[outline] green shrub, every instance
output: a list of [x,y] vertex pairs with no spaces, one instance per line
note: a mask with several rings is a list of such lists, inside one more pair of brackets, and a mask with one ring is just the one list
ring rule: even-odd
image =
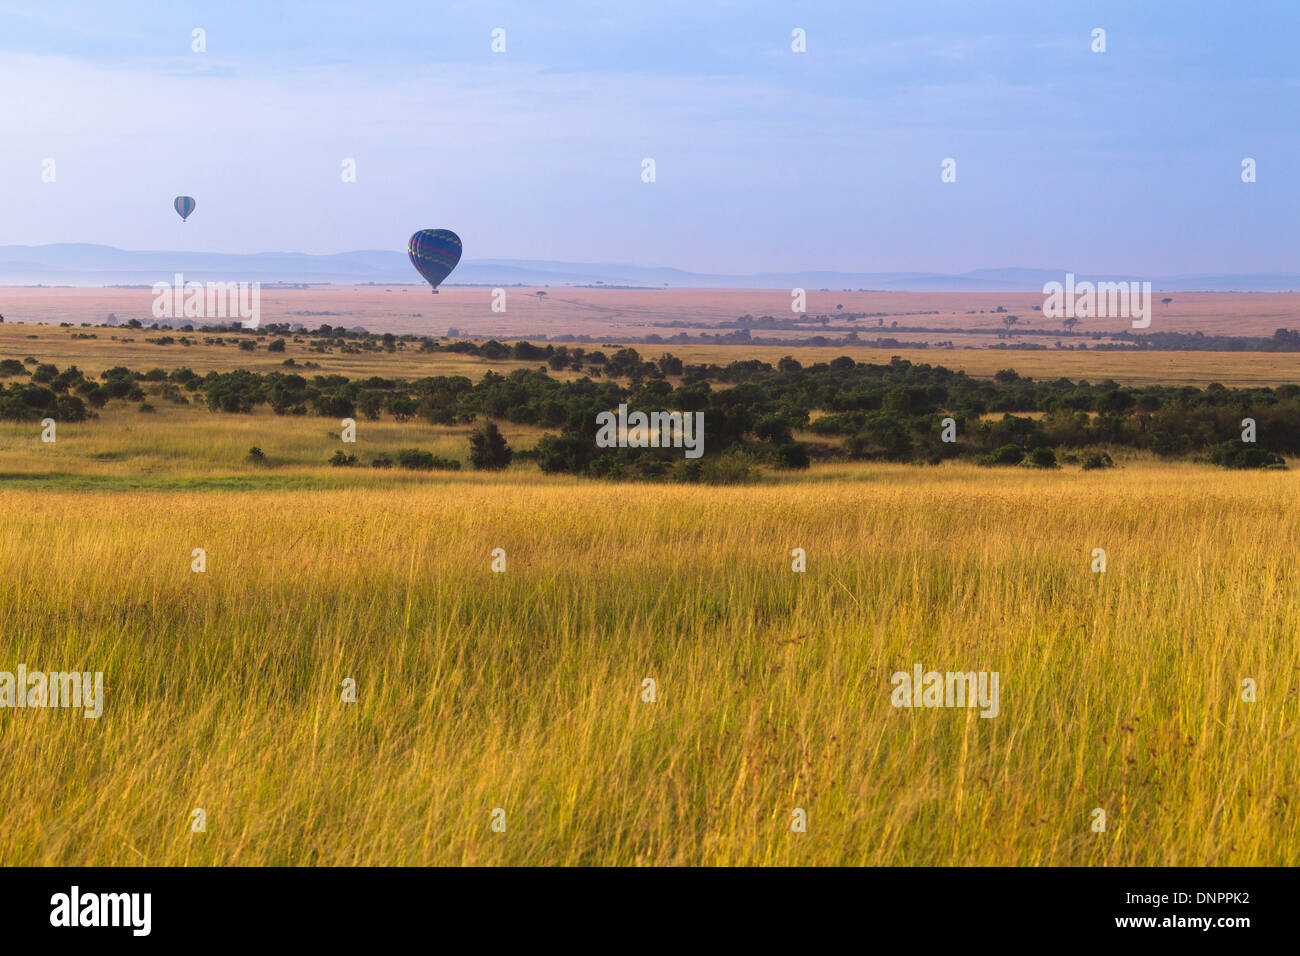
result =
[[415,449],[402,449],[397,452],[397,466],[410,470],[459,470],[462,464],[458,461],[436,457],[432,453]]
[[1285,462],[1283,458],[1260,447],[1253,443],[1247,443],[1236,438],[1213,447],[1210,456],[1211,463],[1232,469],[1253,469],[1274,466],[1284,466]]
[[1056,457],[1054,450],[1048,447],[1038,447],[1033,449],[1029,456],[1031,466],[1039,468],[1054,468],[1058,467]]
[[808,469],[810,465],[810,459],[806,448],[803,444],[791,441],[781,445],[777,449],[776,454],[779,467],[790,469]]
[[995,452],[977,457],[977,463],[989,466],[1012,466],[1020,464],[1025,458],[1024,448],[1015,444],[1008,444],[1000,447]]
[[753,476],[754,468],[752,458],[745,452],[738,450],[731,450],[716,459],[704,460],[700,470],[700,478],[704,483],[714,485],[737,484],[748,482]]

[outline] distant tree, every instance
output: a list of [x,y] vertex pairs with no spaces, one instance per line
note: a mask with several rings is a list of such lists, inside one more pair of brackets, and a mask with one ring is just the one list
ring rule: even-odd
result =
[[1166,297],[1161,300],[1163,304],[1167,306],[1172,303],[1173,299],[1170,297]]
[[497,471],[506,468],[512,460],[513,453],[494,421],[487,421],[470,435],[470,461],[476,469]]
[[378,390],[366,390],[360,393],[358,405],[363,415],[369,420],[373,421],[379,419],[385,404],[385,393]]
[[413,399],[404,396],[390,398],[389,403],[389,410],[394,417],[396,421],[403,423],[408,421],[417,413],[418,405]]
[[681,359],[675,356],[665,353],[657,362],[659,368],[664,375],[680,376],[683,372],[683,363]]
[[759,419],[754,428],[754,433],[759,439],[769,441],[779,446],[784,446],[792,441],[790,423],[778,415],[768,414]]

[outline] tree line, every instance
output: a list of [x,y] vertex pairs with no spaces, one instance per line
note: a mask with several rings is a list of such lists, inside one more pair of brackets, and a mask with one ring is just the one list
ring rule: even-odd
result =
[[[749,463],[801,469],[815,460],[842,459],[932,463],[963,457],[988,465],[1032,464],[1042,467],[1076,461],[1104,468],[1110,461],[1102,449],[1132,448],[1164,457],[1201,457],[1228,467],[1281,466],[1286,456],[1300,453],[1300,385],[1242,388],[1119,384],[1113,381],[1035,380],[1006,369],[985,380],[948,368],[896,359],[884,364],[861,363],[847,356],[806,366],[788,355],[774,364],[756,360],[694,365],[668,353],[650,360],[631,348],[611,347],[610,353],[531,343],[464,343],[444,346],[450,350],[539,363],[504,374],[490,369],[477,382],[466,376],[350,378],[335,374],[302,375],[291,366],[265,374],[244,369],[199,375],[187,368],[134,371],[119,365],[94,378],[33,359],[0,361],[0,376],[28,379],[0,387],[0,419],[81,421],[111,401],[202,403],[215,413],[245,414],[263,406],[278,414],[459,425],[487,420],[539,427],[549,433],[516,458],[535,460],[544,471],[600,476],[711,480]],[[622,403],[633,409],[705,413],[705,458],[684,462],[679,448],[598,448],[596,415]],[[577,379],[555,377],[558,371],[583,372]]]

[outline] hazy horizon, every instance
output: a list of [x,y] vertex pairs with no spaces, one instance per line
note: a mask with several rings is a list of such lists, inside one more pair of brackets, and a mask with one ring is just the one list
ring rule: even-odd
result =
[[[489,286],[506,285],[599,285],[647,288],[763,288],[787,291],[795,287],[890,292],[951,292],[1042,291],[1048,282],[1060,282],[1071,272],[1081,280],[1148,281],[1159,291],[1290,292],[1300,286],[1300,272],[1161,276],[1086,272],[1070,269],[1033,269],[1014,266],[977,268],[963,273],[798,271],[742,273],[710,273],[626,263],[490,258],[464,258],[445,285]],[[424,280],[412,269],[405,251],[360,250],[322,255],[291,251],[248,253],[205,252],[192,250],[128,250],[88,243],[59,243],[41,246],[0,246],[0,286],[60,285],[83,287],[103,287],[171,281],[177,272],[201,281],[251,281],[340,285],[391,284],[424,285]]]

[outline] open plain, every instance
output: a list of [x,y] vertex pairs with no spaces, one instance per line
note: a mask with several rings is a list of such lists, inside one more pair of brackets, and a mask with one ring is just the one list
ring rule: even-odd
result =
[[[338,423],[315,416],[233,415],[159,401],[151,414],[115,401],[89,421],[63,424],[50,444],[33,422],[0,422],[0,666],[104,672],[104,715],[33,709],[0,712],[0,864],[1292,864],[1300,859],[1300,587],[1300,487],[1293,471],[1240,472],[1116,453],[1120,468],[1099,472],[861,463],[819,464],[801,474],[766,471],[749,485],[706,487],[546,476],[526,460],[496,474],[331,468]],[[111,367],[273,370],[286,358],[317,363],[316,375],[481,375],[530,365],[441,352],[321,353],[291,340],[284,355],[238,350],[234,334],[193,334],[194,345],[148,343],[155,331],[6,324],[0,327],[0,357],[77,366],[93,376]],[[1281,384],[1296,380],[1290,354],[1017,352],[930,348],[912,357],[985,375],[1010,366],[1028,375],[1184,383]],[[891,707],[891,674],[927,669],[999,672],[1000,713]],[[470,326],[472,319],[365,313],[400,295],[431,313],[430,296],[396,292],[303,293],[265,322],[313,309],[334,313],[309,320],[413,330],[421,324]],[[410,443],[464,461],[468,426],[383,420],[359,423],[358,449],[387,452]],[[83,322],[92,311],[130,313],[116,294],[7,296],[4,311]],[[673,346],[688,361],[775,360],[790,348]],[[899,352],[808,348],[801,357],[886,361]],[[729,297],[714,317],[763,307],[748,293]],[[447,290],[436,305],[464,309],[478,290]],[[540,429],[504,427],[512,447],[529,448]],[[1241,318],[1270,333],[1285,318]],[[807,572],[791,571],[794,548],[806,550]],[[1108,553],[1105,573],[1092,570],[1095,548]],[[602,325],[612,343],[632,326]]]

